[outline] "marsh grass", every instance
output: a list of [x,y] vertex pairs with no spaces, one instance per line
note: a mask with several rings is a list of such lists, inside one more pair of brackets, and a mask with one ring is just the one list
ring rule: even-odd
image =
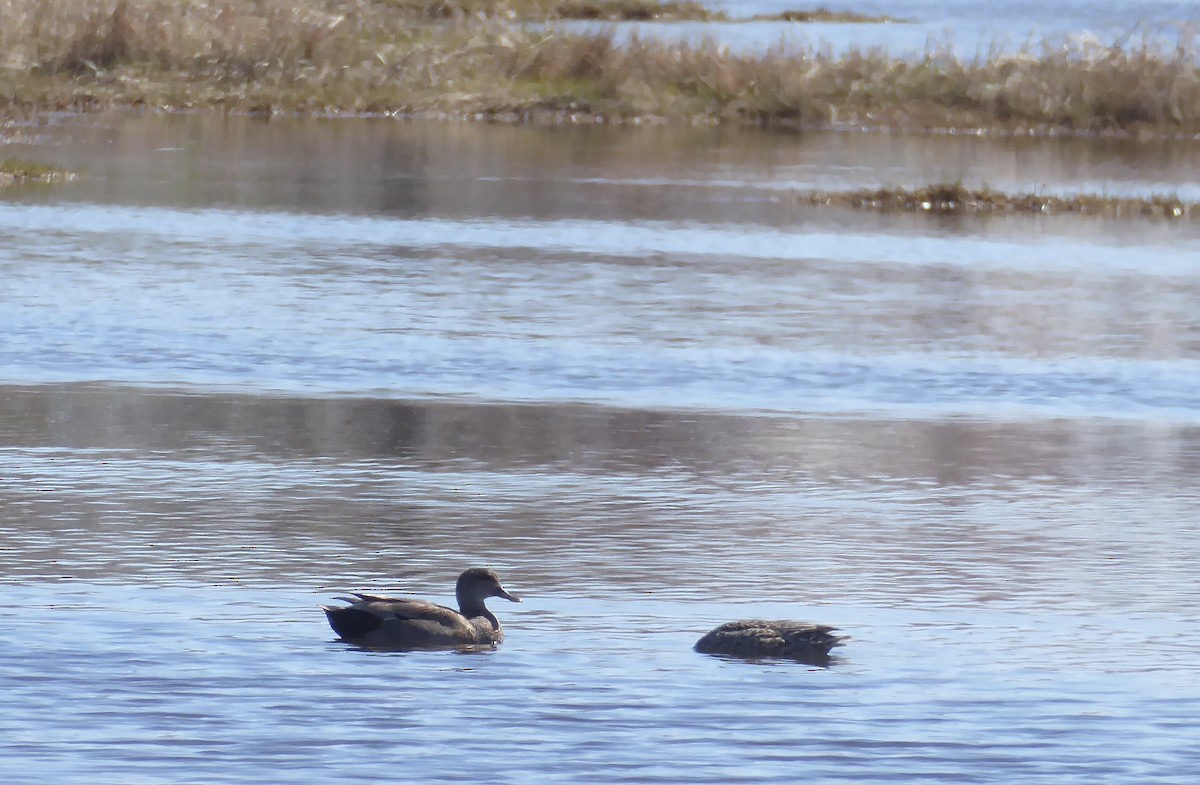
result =
[[64,169],[28,160],[16,158],[7,158],[0,161],[0,187],[30,182],[62,182],[77,179],[77,175]]
[[811,10],[792,10],[770,15],[759,15],[751,18],[755,21],[778,21],[802,23],[835,23],[880,24],[903,23],[907,20],[884,15],[871,15],[848,11],[835,11],[821,7]]
[[138,106],[259,111],[429,114],[516,120],[657,120],[821,127],[948,129],[1012,133],[1105,132],[1200,135],[1200,72],[1194,40],[1184,36],[1174,50],[1074,42],[1031,46],[1021,53],[962,60],[940,46],[907,60],[869,49],[835,55],[822,48],[777,48],[763,53],[739,54],[712,43],[676,44],[634,38],[618,43],[611,32],[575,36],[551,28],[525,29],[505,20],[523,8],[549,8],[552,0],[522,0],[523,6],[475,0],[0,0],[0,104],[9,110]]
[[709,10],[702,4],[693,0],[576,0],[379,0],[388,7],[417,18],[442,19],[474,16],[536,22],[558,19],[569,19],[619,21],[641,21],[650,20],[669,21],[692,20],[706,21],[727,18],[723,14]]
[[875,16],[846,11],[834,11],[821,7],[810,10],[790,10],[775,14],[746,17],[731,17],[693,0],[521,0],[522,5],[514,8],[514,14],[525,19],[534,18],[619,21],[719,21],[726,22],[771,21],[802,23],[897,23],[903,21],[889,16]]
[[960,183],[938,183],[912,189],[886,187],[848,191],[813,191],[797,193],[796,198],[802,203],[843,207],[880,212],[907,212],[936,215],[979,214],[1008,214],[1049,215],[1072,214],[1107,217],[1145,217],[1175,219],[1195,216],[1199,205],[1184,202],[1175,196],[1157,195],[1142,198],[1087,194],[1060,196],[1031,193],[1009,194],[986,187],[969,188]]
[[774,49],[764,54],[738,54],[713,45],[666,44],[634,38],[620,45],[602,35],[585,38],[552,38],[527,53],[516,49],[501,56],[517,56],[503,70],[537,92],[570,79],[586,81],[597,100],[586,107],[596,113],[624,115],[654,115],[813,128],[829,127],[980,130],[1013,133],[1091,132],[1149,132],[1163,134],[1200,133],[1200,72],[1192,49],[1183,48],[1166,57],[1149,48],[1119,49],[1084,43],[1049,46],[1017,56],[998,56],[977,62],[957,58],[947,49],[932,49],[916,59],[899,59],[878,51],[854,51],[837,56],[824,49]]
[[728,19],[725,14],[711,10],[700,3],[692,0],[664,0],[660,2],[653,0],[561,0],[552,5],[547,16],[552,19],[563,19],[617,21],[721,21]]
[[888,23],[902,21],[888,16],[875,16],[847,11],[834,11],[821,7],[809,10],[791,10],[776,14],[732,19],[726,13],[712,9],[697,0],[380,0],[390,7],[415,16],[439,19],[478,15],[525,21],[570,20],[626,21],[781,21],[804,23]]

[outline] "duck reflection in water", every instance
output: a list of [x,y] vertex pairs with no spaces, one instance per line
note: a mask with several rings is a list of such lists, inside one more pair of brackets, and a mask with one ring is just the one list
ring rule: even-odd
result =
[[827,666],[833,661],[829,653],[832,648],[843,644],[847,637],[834,634],[835,627],[791,621],[739,620],[722,624],[704,635],[693,647],[697,652],[746,659],[790,659],[812,665]]
[[457,611],[425,600],[360,593],[338,598],[350,604],[343,606],[322,605],[330,625],[343,641],[373,648],[402,649],[454,648],[496,644],[503,641],[504,633],[500,622],[485,606],[487,598],[498,597],[514,602],[520,602],[519,598],[503,589],[496,573],[489,569],[473,568],[465,571],[459,576],[456,587]]

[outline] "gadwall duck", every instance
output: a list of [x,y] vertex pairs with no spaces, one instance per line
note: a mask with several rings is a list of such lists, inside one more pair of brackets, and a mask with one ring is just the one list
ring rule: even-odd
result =
[[834,634],[834,627],[794,621],[741,620],[722,624],[704,635],[695,645],[696,652],[751,659],[762,658],[787,658],[820,665],[829,664],[829,649],[842,644],[848,638]]
[[474,568],[464,571],[459,577],[455,588],[459,611],[424,600],[358,593],[338,598],[351,604],[344,606],[320,606],[325,611],[330,625],[342,640],[372,647],[403,648],[436,648],[498,643],[503,640],[504,634],[499,621],[485,606],[485,599],[497,596],[515,602],[521,601],[502,587],[496,573],[489,569]]

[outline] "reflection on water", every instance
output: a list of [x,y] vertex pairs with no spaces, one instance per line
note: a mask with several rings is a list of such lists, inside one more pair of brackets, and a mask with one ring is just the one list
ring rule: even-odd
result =
[[755,136],[757,147],[720,133],[686,134],[676,149],[665,134],[593,130],[554,137],[535,129],[459,129],[444,138],[426,126],[385,123],[257,123],[244,119],[150,118],[100,128],[62,128],[62,162],[93,174],[76,189],[18,189],[0,208],[0,230],[12,240],[0,252],[12,317],[0,355],[0,377],[31,382],[110,381],[342,395],[467,396],[486,401],[583,401],[627,407],[852,414],[907,411],[908,416],[1101,416],[1192,420],[1198,410],[1196,229],[1183,223],[1013,220],[939,222],[801,208],[762,183],[878,180],[870,163],[892,156],[910,171],[949,166],[983,180],[999,172],[1026,182],[1056,172],[1081,181],[1140,173],[1146,187],[1193,178],[1195,147],[1164,145],[1138,156],[1129,147],[1093,142],[1032,147],[1030,141],[866,140],[848,136]]
[[[963,421],[806,420],[561,406],[501,406],[172,393],[98,387],[7,388],[0,427],[0,564],[9,598],[0,615],[9,634],[0,725],[12,751],[0,768],[37,764],[35,782],[128,780],[243,782],[345,781],[453,782],[462,745],[504,771],[495,781],[791,782],[797,766],[812,767],[821,781],[918,782],[951,772],[967,781],[993,781],[995,767],[1035,781],[1167,781],[1196,764],[1193,718],[1200,687],[1194,571],[1200,501],[1190,489],[1200,456],[1196,429],[1071,420],[1001,425]],[[526,602],[502,609],[508,642],[484,654],[370,653],[335,644],[316,603],[348,587],[397,590],[446,601],[454,574],[468,564],[493,564]],[[747,615],[808,618],[836,624],[853,636],[831,671],[729,662],[694,654],[690,645],[716,622]],[[398,770],[417,753],[420,768]]]
[[[797,211],[763,203],[788,189],[907,185],[957,179],[1003,189],[1100,190],[1119,194],[1179,191],[1185,198],[1200,200],[1194,173],[1200,150],[1191,140],[1163,140],[1149,144],[1126,139],[1002,138],[906,134],[747,133],[725,128],[533,128],[378,120],[257,119],[233,116],[149,116],[135,120],[117,114],[43,128],[37,146],[10,144],[13,154],[29,155],[84,172],[86,179],[67,188],[5,190],[2,199],[177,207],[224,207],[388,216],[486,219],[531,217],[713,222],[795,225]],[[1030,223],[1069,233],[1080,221]],[[257,218],[244,214],[238,228],[252,230]],[[852,214],[845,223],[860,226],[865,218]],[[1006,234],[1012,223],[995,222]],[[923,234],[929,221],[915,223]]]
[[[790,135],[585,131],[149,117],[47,128],[48,153],[90,174],[78,187],[0,193],[0,304],[8,320],[0,351],[0,617],[8,649],[0,662],[0,780],[25,783],[614,782],[906,782],[1185,783],[1200,769],[1197,559],[1200,457],[1196,229],[1148,222],[929,221],[802,209],[785,198],[790,186],[876,183],[882,171],[919,181],[947,171],[992,182],[1053,176],[1057,188],[1115,179],[1147,188],[1196,180],[1195,146]],[[446,602],[459,570],[492,565],[524,602],[501,609],[508,641],[488,653],[366,652],[336,643],[317,605],[348,589],[399,591]],[[722,621],[750,616],[831,623],[852,637],[830,668],[721,661],[691,651],[697,637]]]
[[159,394],[99,388],[8,389],[3,451],[6,506],[15,517],[5,539],[21,544],[5,574],[98,579],[147,573],[262,585],[384,581],[398,575],[445,585],[445,573],[477,560],[507,568],[522,563],[521,582],[583,596],[635,595],[820,600],[831,596],[865,603],[952,605],[982,601],[1018,606],[1051,594],[1060,608],[1147,610],[1196,598],[1180,549],[1194,531],[1197,500],[1180,491],[1197,472],[1199,430],[1072,422],[992,425],[948,422],[772,419],[627,411],[588,407],[488,406]]

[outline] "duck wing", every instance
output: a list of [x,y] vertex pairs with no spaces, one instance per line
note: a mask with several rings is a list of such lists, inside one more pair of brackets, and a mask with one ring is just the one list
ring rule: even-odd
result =
[[342,599],[351,603],[347,606],[322,606],[334,631],[345,640],[368,640],[386,643],[424,645],[434,645],[475,640],[475,631],[466,618],[453,609],[423,600],[362,593],[353,593]]
[[363,602],[401,602],[411,598],[403,598],[385,595],[355,592],[350,592],[345,596],[341,596],[337,598],[350,603]]
[[450,608],[428,601],[411,598],[399,598],[376,595],[355,595],[361,598],[359,602],[354,603],[352,607],[367,612],[384,620],[394,620],[415,622],[424,621],[434,622],[454,626],[459,619],[465,623],[464,617],[458,612]]

